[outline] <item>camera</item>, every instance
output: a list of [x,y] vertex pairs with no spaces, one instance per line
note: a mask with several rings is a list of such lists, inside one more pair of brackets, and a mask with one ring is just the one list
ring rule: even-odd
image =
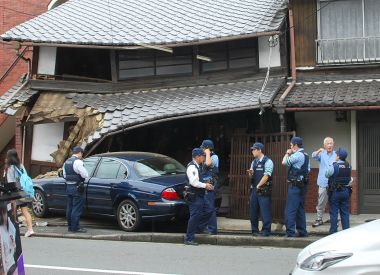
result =
[[22,198],[26,196],[26,193],[18,189],[15,182],[6,182],[0,185],[0,201],[7,201],[14,200]]

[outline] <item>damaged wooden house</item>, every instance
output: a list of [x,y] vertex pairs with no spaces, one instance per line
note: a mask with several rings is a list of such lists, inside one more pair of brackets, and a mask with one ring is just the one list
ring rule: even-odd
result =
[[[191,149],[201,143],[204,138],[213,138],[221,161],[222,181],[231,183],[231,204],[236,204],[236,216],[247,216],[248,180],[243,173],[250,160],[249,143],[259,140],[268,144],[268,151],[275,161],[279,179],[285,175],[280,160],[290,138],[295,132],[280,131],[280,116],[272,110],[272,104],[278,92],[285,87],[289,68],[289,51],[288,0],[254,0],[198,0],[170,1],[148,0],[134,1],[70,0],[29,21],[17,26],[1,35],[2,42],[11,43],[20,50],[24,47],[33,47],[33,59],[31,69],[13,88],[0,98],[1,111],[17,117],[16,137],[22,146],[23,159],[32,176],[56,169],[62,165],[74,145],[82,145],[87,155],[103,152],[127,150],[159,152],[173,157],[185,164],[189,161]],[[292,114],[285,114],[288,124],[288,129],[292,129]]]

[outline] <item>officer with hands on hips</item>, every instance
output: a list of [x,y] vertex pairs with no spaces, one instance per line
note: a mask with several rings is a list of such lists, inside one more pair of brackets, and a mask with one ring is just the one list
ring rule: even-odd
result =
[[209,207],[209,203],[206,201],[205,196],[206,190],[211,191],[214,187],[208,182],[201,182],[200,180],[201,166],[205,158],[205,154],[202,148],[194,148],[192,151],[192,156],[193,160],[188,164],[186,172],[187,177],[188,181],[188,191],[185,199],[188,203],[190,215],[188,223],[187,230],[185,238],[185,245],[199,245],[195,241],[195,233],[199,228],[200,224],[207,223],[212,213],[212,209]]
[[329,190],[329,200],[330,222],[330,228],[329,233],[332,234],[337,232],[338,212],[340,212],[342,228],[343,230],[350,227],[349,222],[349,203],[351,192],[352,192],[351,187],[352,180],[351,175],[351,166],[346,160],[348,153],[344,148],[339,148],[336,154],[336,162],[329,166],[328,170],[326,172],[326,177],[328,178]]
[[[271,216],[271,185],[273,169],[273,161],[263,154],[264,146],[262,143],[255,143],[251,148],[253,156],[256,157],[247,173],[252,176],[251,181],[250,215],[252,234],[255,236],[270,236],[271,232],[271,225],[272,221]],[[261,214],[263,225],[262,231],[259,234],[258,223],[260,214]]]
[[204,149],[205,157],[205,161],[202,168],[202,174],[201,179],[205,182],[211,182],[213,185],[213,190],[206,192],[205,198],[209,205],[212,210],[212,214],[209,220],[206,224],[200,224],[200,232],[206,232],[211,235],[217,235],[217,220],[215,203],[216,193],[218,186],[219,161],[219,160],[214,151],[214,143],[210,140],[204,140],[202,143],[200,148]]
[[293,137],[290,142],[290,146],[283,158],[282,164],[288,166],[288,174],[287,179],[288,187],[288,191],[285,209],[285,215],[286,237],[304,237],[308,236],[306,228],[306,217],[304,205],[307,188],[309,172],[310,172],[310,165],[309,156],[304,151],[302,138],[298,137]]

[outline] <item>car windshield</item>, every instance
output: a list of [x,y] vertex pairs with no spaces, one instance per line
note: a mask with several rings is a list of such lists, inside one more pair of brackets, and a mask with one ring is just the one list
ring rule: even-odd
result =
[[142,177],[156,177],[160,176],[169,175],[184,174],[186,170],[184,166],[177,161],[171,158],[167,157],[158,157],[154,158],[151,158],[138,161],[135,164],[135,168],[138,174]]

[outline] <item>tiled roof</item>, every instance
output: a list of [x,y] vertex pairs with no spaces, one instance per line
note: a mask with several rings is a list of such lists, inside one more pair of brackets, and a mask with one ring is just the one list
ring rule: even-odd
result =
[[[338,81],[339,77],[335,76],[329,80],[320,80],[314,79],[311,81],[305,81],[297,84],[286,97],[284,102],[287,107],[339,107],[362,106],[380,105],[380,77],[373,79],[369,79],[365,76],[356,76],[351,78],[343,77]],[[282,93],[279,94],[274,102],[274,106],[278,104],[278,100]]]
[[[58,93],[71,100],[78,109],[91,108],[95,112],[104,115],[104,120],[101,127],[88,137],[87,142],[90,143],[100,138],[104,135],[122,128],[126,128],[145,123],[150,123],[164,119],[172,119],[195,115],[202,115],[255,109],[260,107],[259,100],[260,91],[263,84],[264,79],[249,79],[242,81],[229,83],[169,88],[152,89],[130,90],[124,92],[88,93],[79,92],[65,93]],[[263,107],[270,107],[275,96],[285,83],[285,77],[269,78],[266,88],[260,97]],[[8,110],[11,108],[14,112],[18,111],[16,107],[31,99],[32,95],[39,91],[28,89],[24,89],[19,92],[18,96],[8,103]],[[0,102],[4,101],[5,95],[0,98]]]
[[9,90],[5,94],[0,97],[0,112],[3,112],[9,115],[14,115],[19,107],[23,105],[30,100],[32,96],[38,93],[38,91],[30,89],[26,73],[25,75],[21,77],[17,83]]
[[[259,107],[259,103],[258,99],[263,80],[261,79],[241,82],[177,88],[144,90],[113,94],[86,94],[80,93],[70,94],[66,95],[73,100],[78,108],[91,107],[104,114],[104,120],[103,127],[94,132],[87,140],[90,143],[100,138],[106,133],[115,131],[122,128],[127,128],[139,124],[170,118],[181,117],[189,115],[199,115],[220,112],[229,112],[241,110],[255,109]],[[285,82],[285,78],[273,78],[268,81],[266,89],[261,96],[261,101],[264,106],[269,106],[272,102],[275,95]]]
[[31,41],[37,43],[55,43],[103,45],[128,45],[151,44],[166,44],[190,42],[274,31],[279,29],[286,15],[288,0],[152,0],[70,0],[64,4],[11,29],[1,36],[3,40]]

